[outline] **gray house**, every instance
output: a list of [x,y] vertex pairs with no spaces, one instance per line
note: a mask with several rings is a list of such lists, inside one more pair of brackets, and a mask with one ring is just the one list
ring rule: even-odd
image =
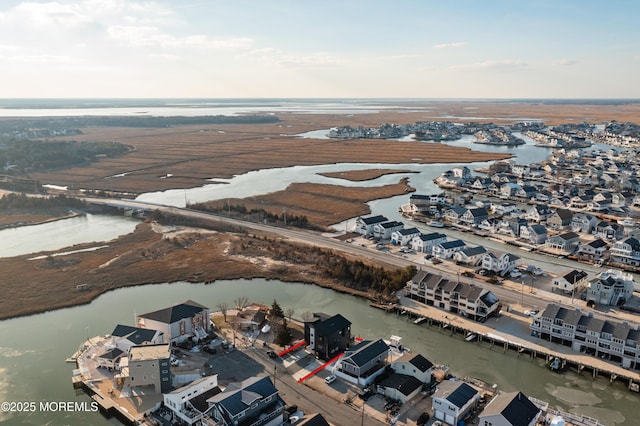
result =
[[365,386],[372,382],[374,378],[383,372],[390,354],[390,347],[381,339],[376,340],[366,340],[347,350],[342,358],[337,361],[336,368],[336,374],[344,379],[361,386]]

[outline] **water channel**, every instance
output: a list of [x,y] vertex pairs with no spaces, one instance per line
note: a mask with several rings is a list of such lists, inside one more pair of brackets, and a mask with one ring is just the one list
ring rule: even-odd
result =
[[[604,379],[592,380],[588,374],[580,376],[571,372],[560,375],[549,371],[541,361],[518,356],[514,351],[505,354],[501,348],[467,343],[463,339],[424,325],[419,326],[402,316],[398,317],[369,307],[366,301],[315,286],[254,279],[248,280],[219,281],[211,284],[176,283],[120,289],[101,296],[91,304],[0,322],[0,401],[88,401],[84,395],[76,396],[71,384],[71,370],[76,366],[63,362],[87,336],[109,334],[118,323],[133,325],[134,314],[150,311],[191,299],[215,309],[217,302],[231,302],[239,296],[248,296],[254,301],[269,304],[276,298],[283,308],[293,308],[298,318],[305,312],[343,313],[353,324],[353,334],[365,338],[386,338],[392,334],[401,335],[405,344],[415,352],[420,352],[433,362],[448,364],[456,375],[478,377],[506,391],[521,390],[526,394],[550,402],[552,406],[598,418],[607,426],[632,425],[640,402],[640,395],[629,392],[621,383],[610,384]],[[0,412],[0,423],[27,425],[62,424],[107,425],[116,421],[104,419],[99,413],[38,413],[9,415]]]

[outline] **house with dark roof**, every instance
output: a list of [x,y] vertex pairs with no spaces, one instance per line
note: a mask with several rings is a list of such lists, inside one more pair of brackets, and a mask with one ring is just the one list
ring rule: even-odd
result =
[[589,283],[588,278],[588,274],[584,271],[572,270],[552,279],[552,291],[568,294],[576,294],[583,289],[587,287]]
[[480,396],[478,390],[465,382],[459,381],[444,381],[438,384],[436,392],[432,395],[432,407],[435,418],[444,422],[449,425],[457,425],[459,420],[463,419],[467,414],[476,407]]
[[391,243],[397,245],[405,246],[411,244],[412,239],[416,236],[420,234],[420,232],[417,228],[413,227],[414,228],[400,229],[395,231],[391,233]]
[[191,339],[195,341],[205,338],[208,334],[210,329],[210,309],[191,300],[185,302],[163,309],[140,315],[137,318],[137,327],[142,328],[157,330],[163,333],[167,342],[172,344],[176,344]]
[[528,241],[533,244],[544,244],[548,236],[547,230],[545,226],[540,224],[531,224],[533,225],[525,226],[521,227],[520,237]]
[[284,412],[285,404],[269,377],[253,377],[238,383],[231,383],[220,393],[209,398],[206,402],[212,407],[210,416],[222,426],[271,426],[282,425],[284,421]]
[[555,304],[549,304],[541,314],[533,318],[531,325],[532,334],[548,342],[557,343],[570,347],[577,352],[583,352],[598,357],[607,357],[613,363],[620,363],[624,368],[637,369],[640,365],[640,326],[632,325],[627,322],[616,322],[595,317],[593,312],[584,313],[579,309],[572,310]]
[[111,371],[117,369],[119,360],[126,354],[121,349],[117,348],[113,348],[101,354],[96,357],[97,366],[101,368],[106,368]]
[[177,424],[179,423],[189,425],[199,424],[204,417],[208,415],[213,407],[206,401],[210,398],[222,392],[218,384],[217,375],[213,375],[198,379],[189,384],[162,395],[164,406],[170,410],[172,424]]
[[479,224],[488,218],[489,214],[485,208],[482,207],[478,208],[473,208],[469,209],[459,218],[460,222],[468,224]]
[[551,249],[555,250],[559,250],[568,253],[573,253],[577,248],[579,244],[579,236],[574,232],[567,232],[565,233],[548,237],[545,243],[545,247]]
[[320,413],[316,413],[309,416],[305,415],[303,419],[299,422],[295,424],[298,426],[332,426]]
[[488,252],[483,255],[482,260],[482,268],[487,270],[492,271],[499,275],[504,276],[516,268],[520,258],[514,254],[508,253],[504,253],[497,257],[494,253]]
[[355,232],[359,233],[365,236],[373,235],[374,226],[379,223],[387,222],[389,219],[384,216],[380,215],[364,217],[359,217],[356,219]]
[[464,249],[454,253],[453,258],[455,261],[466,265],[478,265],[482,260],[482,256],[488,251],[482,246],[475,247],[465,247]]
[[411,242],[411,248],[415,251],[421,253],[427,253],[431,254],[434,246],[442,242],[446,242],[447,236],[444,234],[436,232],[425,234],[420,233],[416,236],[414,236]]
[[476,285],[449,280],[440,275],[421,270],[417,272],[411,280],[407,282],[403,292],[405,296],[424,304],[432,306],[482,322],[499,311],[500,301],[492,292]]
[[547,205],[539,204],[540,205],[535,205],[527,212],[526,217],[528,219],[538,223],[546,220],[552,213],[551,209]]
[[305,340],[309,349],[319,358],[325,360],[329,360],[348,349],[352,343],[351,332],[351,322],[340,314],[331,316],[323,313],[314,313],[313,318],[309,321],[305,321],[304,326]]
[[637,238],[631,237],[621,241],[615,242],[610,250],[611,258],[613,261],[632,266],[640,266],[640,242]]
[[573,216],[570,227],[573,232],[579,232],[587,234],[591,234],[598,222],[597,218],[591,215],[583,213],[578,213]]
[[364,387],[373,382],[376,377],[383,373],[388,361],[391,349],[381,338],[376,340],[365,340],[345,351],[344,356],[337,361],[334,371],[334,374],[350,382],[358,385]]
[[408,375],[396,373],[392,373],[391,375],[387,376],[377,384],[377,393],[383,395],[388,398],[399,401],[404,404],[419,394],[423,388],[423,383],[415,377]]
[[463,241],[458,239],[458,240],[447,241],[439,243],[434,246],[432,250],[432,254],[437,258],[442,259],[452,259],[455,253],[462,250],[466,247],[466,243]]
[[587,303],[591,302],[595,304],[617,306],[624,303],[632,296],[635,285],[633,275],[617,270],[608,270],[602,272],[594,279],[590,281],[586,297]]
[[580,243],[578,247],[578,255],[583,258],[590,260],[595,261],[602,259],[607,256],[605,255],[609,249],[609,244],[600,238],[597,238],[593,240],[585,243]]
[[573,211],[566,209],[558,208],[547,218],[546,223],[549,228],[556,229],[561,229],[570,226],[573,215]]
[[416,378],[422,383],[431,383],[433,379],[433,372],[434,364],[419,353],[405,353],[399,358],[391,362],[391,368],[397,373],[411,376]]
[[620,224],[613,222],[603,220],[598,223],[595,228],[594,234],[597,236],[606,240],[617,240],[621,238],[624,234],[624,226]]
[[164,333],[160,331],[151,329],[128,326],[119,324],[114,329],[111,333],[111,344],[122,351],[124,353],[128,353],[131,347],[152,344],[159,344],[166,343]]
[[393,232],[398,231],[404,228],[404,223],[397,221],[388,221],[386,222],[378,223],[374,225],[373,230],[373,236],[378,239],[383,240],[390,240]]
[[521,392],[510,392],[508,393],[501,393],[494,397],[478,416],[478,425],[483,426],[535,426],[541,414],[541,410],[525,395]]

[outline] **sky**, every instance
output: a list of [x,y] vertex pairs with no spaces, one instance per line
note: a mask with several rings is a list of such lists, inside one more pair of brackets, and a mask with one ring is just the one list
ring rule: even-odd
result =
[[7,98],[471,98],[640,98],[640,24],[640,0],[539,0],[392,0],[314,0],[1,0],[0,5],[0,96]]

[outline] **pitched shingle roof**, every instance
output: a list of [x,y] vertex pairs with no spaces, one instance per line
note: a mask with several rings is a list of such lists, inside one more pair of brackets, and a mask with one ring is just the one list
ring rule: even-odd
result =
[[149,319],[169,324],[174,323],[182,319],[191,317],[207,308],[190,300],[183,303],[156,311],[140,315],[140,317]]

